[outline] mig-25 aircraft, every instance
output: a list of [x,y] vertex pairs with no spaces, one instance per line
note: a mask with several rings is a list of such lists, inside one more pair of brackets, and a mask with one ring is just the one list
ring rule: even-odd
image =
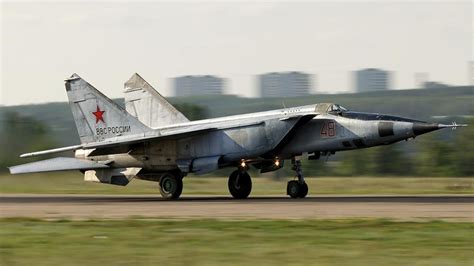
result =
[[304,198],[309,191],[301,169],[301,158],[315,159],[335,152],[390,144],[443,128],[448,128],[465,125],[445,125],[388,115],[354,112],[334,103],[325,103],[195,121],[190,121],[176,109],[148,83],[135,73],[125,84],[125,110],[108,98],[79,76],[74,74],[64,82],[81,144],[60,148],[24,154],[20,157],[36,156],[67,151],[75,151],[75,158],[61,157],[10,167],[11,174],[67,170],[79,170],[84,173],[85,181],[90,181],[125,186],[134,178],[158,182],[161,195],[169,200],[179,198],[183,188],[183,177],[190,173],[202,174],[226,167],[234,168],[228,179],[228,188],[233,198],[247,198],[252,188],[252,182],[247,170],[253,166],[263,173],[280,169],[286,160],[290,161],[297,178],[287,183],[287,194],[293,198]]

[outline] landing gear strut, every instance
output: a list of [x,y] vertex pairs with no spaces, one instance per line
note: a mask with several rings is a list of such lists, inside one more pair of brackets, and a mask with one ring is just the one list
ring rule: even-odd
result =
[[228,180],[228,185],[229,191],[232,196],[237,199],[242,199],[247,198],[250,193],[252,188],[252,184],[251,179],[248,173],[241,169],[239,169],[231,173]]
[[182,176],[180,173],[170,172],[165,172],[161,177],[159,182],[160,188],[160,193],[164,199],[177,199],[181,195],[183,187]]
[[301,161],[299,160],[293,159],[292,162],[293,166],[292,168],[296,173],[298,180],[293,180],[288,182],[287,187],[287,194],[292,198],[305,198],[308,192],[308,187],[304,179],[303,173],[301,167]]

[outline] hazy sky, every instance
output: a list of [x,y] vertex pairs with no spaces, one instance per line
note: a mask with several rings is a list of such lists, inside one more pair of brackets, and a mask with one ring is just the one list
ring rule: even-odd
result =
[[124,82],[136,71],[164,95],[171,95],[170,77],[191,74],[216,74],[230,79],[226,93],[255,96],[256,83],[254,75],[266,72],[297,70],[316,74],[317,92],[347,91],[352,89],[349,71],[369,67],[378,67],[394,71],[395,88],[413,88],[415,83],[414,72],[427,72],[431,80],[463,85],[468,83],[468,61],[473,59],[473,7],[470,1],[460,2],[448,1],[444,2],[305,2],[301,3],[279,2],[238,2],[232,3],[200,2],[176,3],[157,2],[131,3],[126,2],[82,3],[51,2],[19,3],[1,2],[1,85],[0,104],[9,105],[67,100],[62,79],[76,72],[111,98],[121,97]]

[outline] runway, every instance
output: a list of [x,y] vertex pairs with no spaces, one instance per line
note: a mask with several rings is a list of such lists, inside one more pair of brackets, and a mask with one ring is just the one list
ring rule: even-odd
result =
[[215,196],[211,197],[195,196],[185,196],[175,201],[167,201],[162,199],[157,195],[146,195],[142,196],[128,195],[123,196],[111,195],[7,195],[0,195],[0,217],[27,217],[51,219],[118,219],[130,217],[157,218],[171,218],[184,219],[188,218],[259,219],[330,219],[353,218],[385,218],[399,220],[437,220],[474,221],[474,196],[469,195],[465,196],[350,196],[315,196],[302,199],[292,199],[282,196],[260,197],[254,197],[244,200],[235,200],[227,196]]

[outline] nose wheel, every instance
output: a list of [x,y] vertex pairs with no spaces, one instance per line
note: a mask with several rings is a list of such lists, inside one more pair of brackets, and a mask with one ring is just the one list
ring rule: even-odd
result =
[[304,179],[303,173],[301,167],[301,161],[299,160],[294,160],[296,159],[292,160],[293,165],[292,169],[296,172],[296,176],[298,180],[293,180],[288,182],[287,187],[287,194],[292,198],[304,198],[307,196],[308,192],[308,187]]
[[308,192],[308,187],[306,183],[304,183],[300,184],[297,180],[291,180],[293,181],[289,181],[287,185],[287,194],[292,198],[305,198]]

